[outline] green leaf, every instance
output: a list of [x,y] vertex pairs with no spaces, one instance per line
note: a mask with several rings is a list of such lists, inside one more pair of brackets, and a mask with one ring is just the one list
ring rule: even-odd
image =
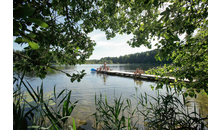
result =
[[201,90],[200,89],[196,89],[196,92],[199,93],[200,93]]
[[37,36],[35,34],[31,33],[26,35],[31,38],[35,38]]
[[39,45],[37,43],[33,42],[31,42],[27,43],[31,46],[31,48],[36,50],[39,49]]
[[105,102],[107,105],[107,96],[105,92]]
[[68,100],[64,101],[63,106],[63,114],[62,112],[63,116],[63,117],[67,114],[66,111],[68,111],[67,104],[68,104],[67,101]]
[[[56,125],[57,124],[60,128],[62,128],[61,124],[59,122],[56,122],[57,120],[49,109],[48,106],[44,103],[44,105],[46,109],[46,112],[45,113],[47,112],[46,116],[47,116],[50,121],[57,130],[59,129],[57,127]],[[56,124],[54,124],[56,122]]]
[[165,15],[166,13],[166,11],[164,11],[159,14],[161,15]]
[[[37,102],[37,101],[35,97],[26,85],[23,83],[23,84],[28,92],[29,94],[35,102],[36,104]],[[29,83],[28,82],[28,84],[29,84]],[[35,94],[36,94],[36,93],[35,92]]]
[[23,36],[24,42],[30,43],[28,42],[32,42],[28,39],[30,38],[24,37]]
[[69,77],[71,77],[71,75],[67,73],[65,74]]
[[164,21],[165,22],[167,22],[169,19],[169,15],[167,15]]
[[30,22],[32,22],[38,25],[39,26],[40,26],[44,28],[48,27],[48,24],[44,22],[43,23],[40,19],[30,18],[25,19]]
[[[64,101],[67,96],[66,94],[65,97],[62,99],[58,105],[58,108],[60,106],[63,101]],[[65,90],[65,89],[64,88],[64,90]]]
[[154,88],[154,86],[151,86],[152,91]]
[[65,89],[63,89],[59,94],[57,97],[58,98],[64,93]]
[[13,10],[13,16],[16,18],[25,18],[26,16],[30,16],[34,13],[36,9],[34,7],[26,6],[21,6],[23,7],[19,7]]
[[74,78],[69,79],[72,81],[70,82],[73,82],[77,79]]
[[75,51],[73,52],[77,53],[80,48],[81,47],[76,47]]
[[184,97],[187,97],[188,95],[189,94],[185,92],[184,95]]
[[50,11],[49,8],[45,8],[47,9],[43,10],[42,14],[43,12],[43,15],[48,16],[50,15]]
[[158,6],[158,0],[154,0],[153,4],[154,2],[154,6]]
[[189,95],[192,99],[195,93],[194,92],[194,91],[190,91],[189,94]]
[[171,38],[166,34],[164,34],[164,37],[167,39]]
[[[71,93],[71,89],[68,94],[67,102],[68,102],[67,107],[67,109],[69,105],[70,101]],[[68,109],[67,110],[66,112],[68,112]]]
[[73,124],[73,130],[76,130],[75,120],[72,118]]
[[20,37],[17,37],[19,38],[16,38],[14,42],[21,43],[25,41]]
[[186,7],[183,7],[182,10],[183,13],[186,9]]
[[67,115],[70,115],[72,112],[74,108],[74,106],[70,106],[70,109],[69,107]]
[[54,94],[55,100],[57,100],[56,93],[56,85],[54,85]]
[[139,29],[139,30],[144,31],[144,23],[139,24],[141,25]]

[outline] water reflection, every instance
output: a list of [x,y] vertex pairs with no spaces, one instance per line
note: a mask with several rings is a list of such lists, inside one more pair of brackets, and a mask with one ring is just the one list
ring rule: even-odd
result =
[[[102,73],[98,73],[93,71],[92,70],[91,75],[96,75],[96,77],[100,77],[103,81],[103,82],[105,86],[108,79],[109,76],[112,76],[107,74]],[[144,82],[144,80],[140,79],[133,78],[127,77],[123,77],[121,78],[126,78],[133,79],[135,86],[135,87],[140,88],[141,88]],[[120,77],[121,76],[117,76],[113,75],[116,77]]]
[[97,72],[95,71],[91,71],[91,75],[96,75]]
[[109,75],[101,73],[96,73],[97,77],[100,77],[103,81],[104,85],[106,85],[106,82],[109,76]]
[[136,87],[139,88],[137,87],[141,88],[143,84],[143,80],[137,79],[133,78],[135,79],[133,79],[136,86],[134,87]]

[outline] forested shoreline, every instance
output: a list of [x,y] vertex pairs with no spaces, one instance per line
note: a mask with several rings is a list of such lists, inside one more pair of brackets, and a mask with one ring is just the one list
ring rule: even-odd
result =
[[159,53],[158,52],[157,50],[151,50],[153,51],[149,51],[137,53],[127,55],[116,57],[106,57],[102,58],[99,60],[86,60],[86,64],[103,64],[105,62],[108,64],[137,64],[135,63],[142,64],[168,64],[172,63],[172,60],[168,59],[170,60],[165,60],[165,59],[161,61],[156,59],[155,60],[155,56]]
[[[104,57],[99,60],[86,60],[85,64],[103,64],[105,61],[108,64],[151,64],[155,65],[168,64],[172,63],[172,59],[166,60],[165,59],[161,61],[156,59],[155,57],[158,53],[158,50],[152,50],[150,51],[142,52],[138,53],[130,54],[122,56],[116,57]],[[13,62],[15,62],[19,61],[20,57],[21,56],[17,55],[13,54]],[[52,63],[56,63],[56,57],[52,56],[49,62]],[[17,53],[24,55],[26,54],[25,50],[19,51],[20,50],[16,50]]]

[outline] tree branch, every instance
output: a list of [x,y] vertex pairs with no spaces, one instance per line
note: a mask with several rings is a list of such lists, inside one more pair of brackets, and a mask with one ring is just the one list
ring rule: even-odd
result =
[[69,73],[63,71],[54,67],[48,65],[46,66],[57,71],[59,71],[66,74],[67,75],[69,75]]
[[56,68],[49,65],[44,65],[38,64],[40,63],[32,59],[21,54],[17,52],[13,51],[13,53],[22,57],[30,61],[39,65],[48,67],[57,71],[59,71],[66,74],[66,75],[70,75],[70,74],[65,72],[61,70]]
[[32,61],[30,62],[39,63],[37,61],[23,55],[17,52],[16,53],[13,49],[13,53],[26,59]]

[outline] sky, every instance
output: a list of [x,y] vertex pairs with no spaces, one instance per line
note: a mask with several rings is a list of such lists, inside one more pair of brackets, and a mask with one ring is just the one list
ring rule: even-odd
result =
[[[116,37],[112,38],[113,39],[107,40],[106,37],[105,32],[103,32],[99,30],[95,30],[87,35],[89,36],[89,37],[96,42],[96,47],[95,45],[93,53],[90,57],[89,60],[96,59],[100,59],[106,57],[116,57],[123,56],[127,54],[133,54],[139,52],[143,52],[151,50],[155,48],[153,45],[151,49],[146,48],[148,47],[142,46],[134,48],[133,48],[126,42],[133,38],[133,36],[132,34],[128,35],[125,34],[121,35],[117,34]],[[21,50],[28,45],[25,45],[25,44],[21,46],[16,43],[13,42],[13,47],[14,50]],[[14,42],[15,38],[13,38],[13,40]]]
[[[96,30],[94,31],[88,35],[93,40],[95,40],[96,44],[96,45],[94,48],[94,50],[92,56],[91,55],[89,59],[99,59],[103,57],[116,57],[123,56],[127,54],[133,54],[133,53],[149,51],[149,50],[151,50],[144,46],[136,47],[137,48],[133,48],[126,42],[133,38],[133,35],[127,35],[125,34],[121,35],[117,34],[116,37],[113,38],[109,40],[106,39],[105,33],[99,30]],[[151,51],[153,49],[152,47]]]

